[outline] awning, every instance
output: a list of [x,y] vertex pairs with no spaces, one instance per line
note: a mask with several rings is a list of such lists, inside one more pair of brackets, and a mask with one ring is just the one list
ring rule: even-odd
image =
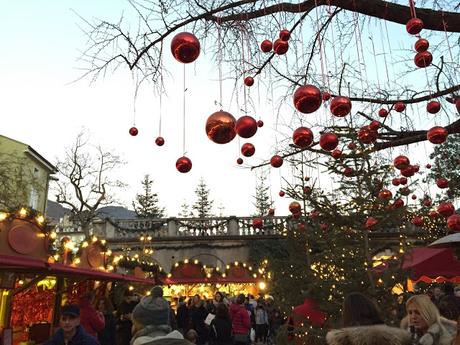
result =
[[457,277],[460,277],[460,261],[457,260],[452,249],[448,248],[435,249],[431,248],[422,247],[414,249],[406,255],[401,269],[411,271],[411,280],[417,280],[424,276],[433,279],[438,279],[441,277],[449,279]]

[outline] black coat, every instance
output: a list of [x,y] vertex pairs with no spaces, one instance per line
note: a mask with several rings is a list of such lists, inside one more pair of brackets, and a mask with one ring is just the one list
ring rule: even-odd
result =
[[189,320],[190,320],[189,316],[189,312],[187,307],[185,303],[181,302],[177,310],[176,317],[176,321],[178,329],[187,330],[189,326]]
[[214,345],[229,345],[233,344],[232,339],[232,323],[230,318],[221,318],[217,317],[212,320],[210,327],[210,335]]
[[[82,326],[77,326],[77,330],[74,336],[68,343],[68,345],[99,345],[97,339],[85,332]],[[59,329],[44,345],[65,345],[64,333],[62,329]]]
[[115,316],[111,313],[106,313],[108,314],[104,314],[105,323],[105,327],[102,331],[98,333],[98,339],[101,345],[112,345],[116,343],[116,320]]

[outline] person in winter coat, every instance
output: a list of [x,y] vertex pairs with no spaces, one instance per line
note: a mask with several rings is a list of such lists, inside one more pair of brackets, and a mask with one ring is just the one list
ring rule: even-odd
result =
[[232,324],[227,306],[223,303],[219,303],[216,308],[215,313],[216,311],[215,318],[211,322],[210,326],[211,330],[210,332],[213,345],[233,345],[232,332]]
[[117,330],[116,335],[117,341],[116,345],[129,345],[131,340],[132,334],[132,312],[135,307],[139,301],[132,291],[126,290],[124,293],[123,301],[120,304],[117,309]]
[[343,328],[328,332],[326,336],[326,341],[328,345],[410,345],[410,337],[408,332],[394,327],[390,327],[384,324],[380,316],[377,308],[374,302],[365,296],[359,293],[351,293],[345,298],[342,310]]
[[189,310],[189,314],[193,329],[198,333],[198,337],[196,343],[196,344],[201,345],[205,345],[209,338],[208,330],[204,322],[208,314],[208,312],[204,306],[203,301],[198,294],[193,297],[191,308],[190,306]]
[[94,292],[89,292],[80,298],[80,323],[87,333],[97,338],[98,332],[104,331],[105,323],[105,319],[103,314],[95,309],[93,305],[94,300],[95,296]]
[[401,322],[401,328],[411,332],[413,337],[417,339],[417,343],[421,345],[452,345],[457,329],[457,325],[455,321],[452,321],[440,316],[439,310],[437,308],[427,295],[415,295],[408,299],[406,303],[406,309],[407,315]]
[[113,306],[108,297],[102,297],[97,300],[96,307],[97,311],[101,312],[104,316],[105,322],[105,326],[103,330],[98,333],[98,339],[101,345],[112,345],[116,344],[116,320],[114,314]]
[[230,306],[230,315],[232,322],[232,327],[234,335],[234,345],[247,345],[249,342],[249,334],[251,327],[250,316],[244,305],[245,299],[245,295],[241,294],[237,296],[235,303]]
[[268,329],[268,315],[262,302],[261,300],[257,305],[255,309],[255,342],[262,341],[264,344],[266,341]]
[[185,301],[185,297],[180,297],[179,302],[179,303],[176,314],[176,321],[178,329],[182,334],[184,334],[188,331],[190,319],[189,318],[189,313],[187,305]]

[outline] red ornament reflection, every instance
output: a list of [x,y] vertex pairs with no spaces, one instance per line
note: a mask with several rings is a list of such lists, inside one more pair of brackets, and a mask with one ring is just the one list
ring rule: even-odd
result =
[[381,123],[378,121],[375,120],[373,121],[369,124],[369,128],[374,131],[376,131],[381,127]]
[[295,145],[301,148],[305,148],[312,144],[313,138],[313,133],[309,128],[305,127],[298,127],[293,133],[293,141]]
[[137,136],[138,134],[138,129],[135,127],[131,127],[129,130],[129,134],[132,136]]
[[388,199],[390,199],[392,197],[392,193],[391,191],[387,189],[385,189],[381,190],[378,194],[378,198],[383,200]]
[[420,52],[415,55],[414,60],[415,65],[420,68],[424,68],[430,65],[432,61],[433,58],[431,53],[428,51],[422,51],[424,52]]
[[[405,177],[411,177],[415,174],[415,170],[414,170],[413,166],[409,165],[409,166],[403,169],[401,169],[401,175],[403,175]],[[401,180],[400,181],[401,183]]]
[[239,118],[236,122],[235,128],[238,135],[243,138],[249,138],[253,136],[257,131],[257,123],[255,119],[250,116],[245,115]]
[[339,117],[343,117],[349,114],[352,108],[352,104],[348,97],[338,96],[332,99],[330,106],[330,110],[333,115]]
[[230,113],[223,111],[219,111],[210,115],[207,120],[205,128],[208,138],[212,141],[219,144],[225,144],[233,140],[236,135],[235,127],[236,121],[234,117]]
[[282,157],[278,155],[275,155],[270,159],[270,163],[272,167],[277,168],[281,167],[283,163],[283,159]]
[[321,135],[319,143],[321,148],[327,151],[331,151],[333,150],[337,147],[338,143],[338,138],[336,134],[332,133],[325,133]]
[[279,55],[283,55],[288,51],[289,47],[289,45],[287,41],[284,41],[280,39],[275,40],[275,41],[273,45],[273,49],[276,54]]
[[271,52],[273,45],[271,41],[269,40],[265,40],[261,43],[260,47],[262,51],[262,52],[267,53]]
[[409,34],[414,35],[418,34],[423,28],[423,22],[421,19],[417,18],[411,18],[406,24],[406,29]]
[[445,142],[447,138],[448,134],[447,130],[444,127],[436,126],[432,128],[427,132],[427,138],[431,143],[436,144],[440,144]]
[[196,60],[200,53],[200,44],[197,38],[192,34],[187,32],[183,32],[178,34],[172,39],[171,44],[171,51],[173,55],[176,60],[182,63],[190,63]]
[[164,138],[160,136],[155,139],[155,144],[158,146],[163,146],[165,142]]
[[312,85],[305,85],[298,88],[295,92],[293,98],[294,105],[297,110],[302,113],[312,113],[318,109],[321,105],[322,101],[321,92],[316,86]]
[[192,167],[192,163],[190,159],[184,156],[182,157],[180,157],[176,162],[176,169],[181,173],[186,173],[190,171]]
[[400,198],[396,199],[393,203],[393,208],[399,208],[404,206],[404,201],[401,199]]
[[242,145],[241,149],[241,153],[246,157],[251,157],[255,152],[255,148],[253,144],[249,143],[246,143]]

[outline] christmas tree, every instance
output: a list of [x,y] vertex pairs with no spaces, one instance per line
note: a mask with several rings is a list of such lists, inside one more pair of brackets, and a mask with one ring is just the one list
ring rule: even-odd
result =
[[153,181],[147,173],[141,183],[143,190],[143,194],[137,194],[136,199],[133,203],[134,210],[138,218],[160,218],[164,217],[165,213],[164,208],[160,207],[159,204],[158,194],[152,192],[152,187]]

